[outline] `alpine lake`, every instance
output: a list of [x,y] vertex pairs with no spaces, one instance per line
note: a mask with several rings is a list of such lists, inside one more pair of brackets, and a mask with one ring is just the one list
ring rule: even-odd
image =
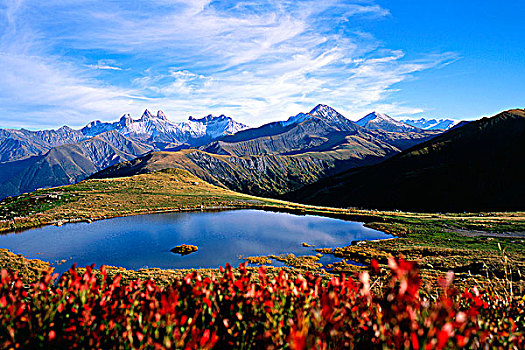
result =
[[[248,257],[288,254],[299,256],[316,254],[314,248],[330,248],[350,245],[354,241],[385,239],[394,237],[388,234],[365,227],[362,223],[311,215],[301,215],[250,209],[210,212],[179,212],[121,217],[92,222],[69,223],[62,226],[48,226],[0,236],[0,246],[31,259],[37,259],[49,262],[58,273],[63,273],[75,263],[81,267],[93,264],[123,267],[127,269],[156,268],[166,269],[217,268],[227,263],[236,266]],[[198,246],[198,251],[184,256],[173,253],[170,249],[183,244]],[[324,254],[318,262],[324,265],[342,260],[330,255]],[[282,262],[272,259],[272,266],[283,266]]]

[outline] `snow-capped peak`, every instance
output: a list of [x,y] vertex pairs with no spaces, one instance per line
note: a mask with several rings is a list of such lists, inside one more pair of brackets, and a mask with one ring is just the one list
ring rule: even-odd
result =
[[152,113],[147,109],[146,109],[143,114],[142,113],[141,119],[149,119],[154,117]]
[[300,113],[295,116],[290,117],[288,120],[280,122],[282,126],[287,126],[293,124],[297,124],[307,120],[315,118],[318,119],[323,120],[333,125],[337,125],[346,129],[348,128],[352,129],[354,127],[352,122],[338,112],[333,108],[327,105],[319,104],[308,113]]
[[455,120],[447,119],[429,119],[421,118],[416,120],[410,119],[405,119],[401,121],[405,123],[422,129],[429,130],[435,130],[439,129],[443,130],[447,130],[457,125],[459,121]]
[[159,110],[157,112],[157,118],[165,120],[167,120],[167,119],[163,111]]
[[198,130],[205,135],[212,138],[218,138],[228,134],[234,134],[249,127],[241,123],[236,122],[233,119],[222,114],[219,116],[215,116],[211,115],[198,119],[191,116],[188,118],[187,127],[191,130]]
[[356,124],[364,128],[375,130],[380,130],[392,132],[417,131],[420,130],[419,128],[397,121],[385,114],[380,113],[374,111],[357,121]]
[[169,121],[163,112],[159,110],[155,116],[147,108],[140,118],[135,120],[128,114],[123,115],[118,122],[110,123],[106,123],[98,121],[91,122],[81,130],[84,135],[89,136],[94,136],[110,130],[115,130],[124,135],[138,137],[142,140],[149,138],[158,139],[164,141],[185,143],[195,139],[207,137],[212,139],[235,133],[241,130],[248,128],[246,125],[236,122],[230,118],[223,115],[217,117],[210,115],[200,119],[189,117],[189,121],[176,123]]
[[364,126],[360,124],[365,124],[374,120],[380,120],[389,121],[393,123],[396,123],[396,121],[387,115],[375,111],[371,113],[370,113],[355,123],[359,124],[357,125]]
[[313,115],[313,116],[328,120],[338,120],[341,118],[347,119],[339,113],[333,108],[327,105],[320,104],[315,107],[315,108],[311,110],[309,114]]
[[205,124],[210,122],[214,122],[218,120],[232,119],[222,114],[219,116],[214,116],[211,114],[209,115],[202,118],[195,118],[191,116],[188,119],[191,121],[197,122]]
[[[119,122],[121,125],[125,125],[133,121],[130,115],[131,114],[125,114],[120,118]],[[100,121],[97,122],[101,123]]]

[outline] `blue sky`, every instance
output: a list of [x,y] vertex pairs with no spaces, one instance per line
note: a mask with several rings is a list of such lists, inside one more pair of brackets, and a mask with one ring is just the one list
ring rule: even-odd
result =
[[247,1],[171,0],[136,1],[60,0],[0,0],[0,127],[48,128],[64,125],[81,126],[94,119],[115,120],[126,112],[138,117],[146,107],[152,110],[162,109],[170,120],[177,121],[209,114],[224,114],[252,126],[283,119],[309,109],[320,103],[330,104],[353,121],[374,110],[396,117],[429,117],[471,119],[494,114],[504,109],[524,107],[525,49],[525,2],[520,0],[486,1],[414,1],[410,0]]

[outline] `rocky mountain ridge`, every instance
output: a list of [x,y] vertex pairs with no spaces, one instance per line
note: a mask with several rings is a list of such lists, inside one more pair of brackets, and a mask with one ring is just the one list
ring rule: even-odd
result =
[[375,164],[413,145],[440,134],[434,131],[392,132],[362,128],[339,113],[334,109],[325,105],[318,105],[308,113],[301,113],[283,122],[273,122],[257,128],[244,130],[232,135],[227,136],[202,146],[198,150],[183,150],[167,155],[163,152],[149,154],[138,159],[113,166],[93,175],[97,178],[126,176],[169,168],[182,168],[214,184],[224,186],[234,190],[252,194],[275,197],[313,182],[325,176],[358,166]]
[[[0,196],[13,195],[40,187],[72,183],[110,166],[157,151],[181,152],[192,163],[175,161],[171,164],[167,161],[182,157],[162,158],[164,168],[179,167],[192,171],[195,166],[225,186],[233,189],[255,194],[277,196],[329,175],[358,166],[375,164],[413,145],[435,136],[440,132],[416,129],[397,132],[373,128],[364,128],[349,120],[329,106],[320,104],[307,113],[300,113],[283,122],[268,123],[258,128],[249,128],[225,116],[208,116],[198,119],[191,117],[186,122],[174,123],[169,121],[161,110],[156,115],[146,110],[138,120],[124,114],[117,122],[92,121],[79,131],[66,127],[56,130],[35,132],[31,131],[3,130],[0,134],[0,148],[3,152],[5,167],[13,169],[0,178]],[[182,152],[191,147],[198,148],[201,152]],[[45,174],[38,167],[53,169]],[[46,178],[42,181],[36,174]],[[98,153],[95,146],[102,148]],[[112,169],[106,173],[115,174]],[[17,146],[24,143],[25,147]]]

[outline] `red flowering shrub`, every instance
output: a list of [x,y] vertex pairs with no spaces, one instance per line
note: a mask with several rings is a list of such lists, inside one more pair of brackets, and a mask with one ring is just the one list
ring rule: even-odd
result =
[[244,264],[236,277],[228,264],[218,277],[203,278],[195,272],[167,288],[157,287],[153,281],[136,281],[122,286],[119,277],[109,279],[103,267],[98,274],[89,267],[82,276],[73,268],[55,284],[49,274],[26,289],[15,273],[2,271],[0,285],[0,348],[156,348],[291,348],[295,349],[388,348],[440,349],[445,348],[524,348],[524,301],[481,293],[476,289],[460,293],[450,285],[450,278],[440,280],[442,291],[440,299],[434,302],[420,298],[418,293],[421,283],[416,264],[399,259],[390,259],[391,279],[381,296],[370,293],[369,273],[361,274],[359,283],[345,276],[333,278],[325,285],[319,276],[308,275],[292,278],[282,270],[276,279],[269,278],[264,267],[259,268],[259,281],[253,282]]

